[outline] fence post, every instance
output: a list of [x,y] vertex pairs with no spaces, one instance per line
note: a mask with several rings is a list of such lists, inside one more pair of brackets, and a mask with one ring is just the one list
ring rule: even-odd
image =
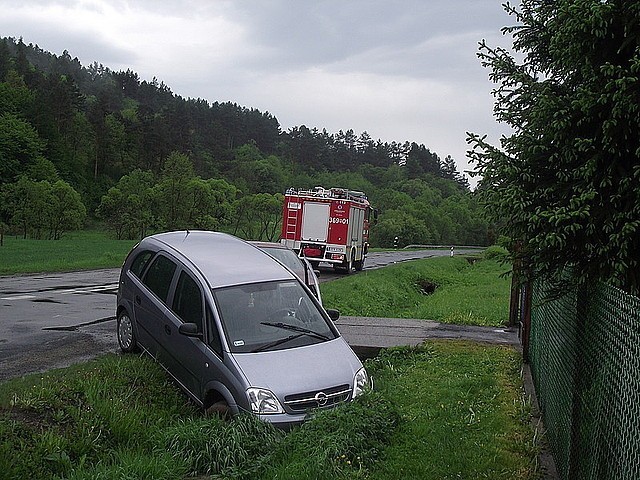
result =
[[567,479],[576,480],[582,478],[582,467],[585,461],[582,454],[584,450],[582,429],[583,421],[583,395],[590,380],[586,376],[587,369],[585,363],[582,343],[585,341],[588,311],[588,300],[590,296],[589,284],[577,286],[576,293],[575,334],[574,345],[576,356],[572,374],[573,392],[571,408],[571,423],[569,453],[568,472]]
[[[522,320],[519,306],[520,302],[521,287],[520,282],[521,276],[522,262],[519,255],[521,249],[520,242],[516,242],[513,246],[513,251],[512,278],[510,296],[510,305],[508,325],[510,327],[514,327],[520,325],[521,320]],[[522,335],[520,331],[518,335]]]
[[532,286],[531,280],[527,280],[527,282],[523,285],[522,298],[521,336],[521,341],[523,352],[523,363],[529,363],[529,347],[530,343],[531,321]]
[[521,319],[520,318],[519,304],[520,296],[520,287],[518,277],[519,273],[518,268],[518,263],[520,262],[515,261],[513,266],[510,299],[509,319],[508,324],[509,327],[514,327],[519,325]]

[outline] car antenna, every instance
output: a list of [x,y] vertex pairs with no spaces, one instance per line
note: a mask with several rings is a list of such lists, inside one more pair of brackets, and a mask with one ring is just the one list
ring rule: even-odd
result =
[[187,228],[186,232],[185,237],[183,240],[183,241],[186,240],[187,237],[189,236],[190,232]]

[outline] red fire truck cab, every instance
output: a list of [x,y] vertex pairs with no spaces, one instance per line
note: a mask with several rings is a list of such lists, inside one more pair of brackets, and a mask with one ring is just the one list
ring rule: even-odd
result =
[[315,268],[321,262],[331,263],[336,268],[351,273],[352,269],[362,270],[368,250],[369,222],[373,211],[364,193],[341,188],[326,189],[322,187],[317,187],[311,190],[288,189],[284,197],[281,243],[296,251],[299,256],[310,261]]

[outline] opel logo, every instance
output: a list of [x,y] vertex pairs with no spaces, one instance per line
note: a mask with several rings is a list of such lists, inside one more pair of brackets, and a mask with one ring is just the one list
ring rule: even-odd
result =
[[316,394],[314,398],[318,405],[319,406],[324,406],[327,402],[328,398],[326,394],[321,391]]

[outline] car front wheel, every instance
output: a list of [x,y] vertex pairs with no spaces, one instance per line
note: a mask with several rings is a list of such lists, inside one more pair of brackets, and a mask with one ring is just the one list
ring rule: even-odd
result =
[[137,342],[134,331],[132,320],[127,311],[121,311],[117,318],[117,337],[119,346],[124,353],[129,353],[137,350]]

